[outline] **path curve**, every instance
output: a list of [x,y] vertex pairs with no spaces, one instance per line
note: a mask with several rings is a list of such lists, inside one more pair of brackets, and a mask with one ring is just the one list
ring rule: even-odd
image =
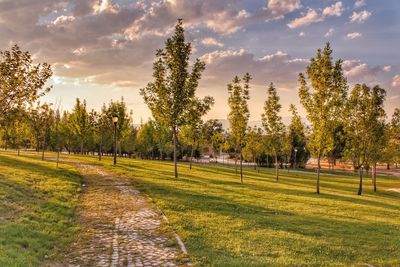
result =
[[82,194],[80,198],[79,219],[80,228],[79,234],[69,252],[63,265],[76,266],[192,266],[187,255],[179,247],[175,239],[176,235],[164,220],[162,216],[139,191],[133,187],[129,179],[110,174],[98,166],[81,163],[77,163],[82,179]]

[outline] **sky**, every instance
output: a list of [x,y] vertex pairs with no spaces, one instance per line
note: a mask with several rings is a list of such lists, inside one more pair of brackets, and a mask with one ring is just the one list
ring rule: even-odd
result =
[[281,98],[282,108],[280,115],[287,121],[290,114],[288,110],[290,104],[295,104],[304,118],[305,114],[298,100],[298,73],[303,72],[318,48],[323,48],[327,41],[331,43],[334,60],[341,59],[350,87],[356,83],[365,83],[371,86],[378,84],[387,90],[386,110],[389,118],[395,107],[400,107],[400,0],[354,0],[346,1],[322,0],[318,1],[298,0],[175,0],[150,1],[141,0],[0,0],[0,51],[9,50],[14,43],[18,44],[24,52],[29,50],[36,62],[47,62],[51,64],[54,74],[50,82],[55,87],[42,101],[57,103],[65,110],[71,110],[77,96],[86,99],[89,107],[99,109],[103,103],[124,98],[128,106],[133,112],[134,123],[147,120],[151,115],[139,92],[152,78],[152,65],[156,50],[164,47],[165,39],[171,36],[178,17],[183,19],[187,41],[192,43],[192,60],[200,57],[207,65],[198,89],[198,96],[212,95],[215,99],[215,105],[205,118],[226,119],[228,112],[227,84],[237,75],[242,76],[248,71],[252,76],[249,105],[252,121],[260,121],[269,82],[274,83]]

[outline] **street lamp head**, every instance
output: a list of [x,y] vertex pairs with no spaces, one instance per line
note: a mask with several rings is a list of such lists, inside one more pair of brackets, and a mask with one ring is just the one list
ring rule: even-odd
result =
[[118,121],[118,116],[117,115],[113,115],[112,120],[112,121],[115,125]]

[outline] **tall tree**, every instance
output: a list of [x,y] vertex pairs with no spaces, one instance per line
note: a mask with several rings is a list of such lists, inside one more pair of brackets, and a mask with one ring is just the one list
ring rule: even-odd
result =
[[285,134],[285,127],[283,123],[282,124],[282,119],[279,113],[281,109],[281,105],[279,102],[280,99],[274,86],[272,82],[268,89],[267,99],[264,105],[264,112],[262,115],[262,123],[267,136],[270,141],[270,146],[273,152],[275,160],[276,180],[279,181],[278,157],[280,152],[283,145]]
[[250,99],[249,92],[250,85],[249,85],[251,78],[250,74],[247,72],[241,80],[238,76],[235,76],[231,83],[228,86],[228,92],[229,94],[228,103],[230,110],[228,118],[230,125],[230,131],[229,138],[231,142],[234,147],[236,155],[239,152],[240,160],[240,175],[241,183],[243,183],[243,171],[242,160],[243,162],[242,150],[245,144],[245,139],[248,121],[250,116],[248,105],[248,100]]
[[80,153],[83,154],[84,152],[84,146],[88,138],[88,134],[90,130],[89,125],[90,127],[89,116],[87,109],[86,100],[83,100],[83,102],[78,98],[77,97],[75,105],[72,112],[70,116],[70,120],[69,121],[72,132],[75,135],[76,139],[79,143],[80,149]]
[[196,58],[191,73],[189,70],[189,58],[191,54],[191,44],[185,42],[184,29],[182,25],[182,20],[178,20],[173,36],[167,39],[164,50],[158,50],[156,54],[156,60],[153,65],[153,73],[154,81],[149,83],[145,88],[141,89],[141,93],[153,116],[157,122],[162,124],[169,128],[172,132],[173,146],[174,174],[176,178],[178,177],[177,160],[177,137],[180,127],[189,123],[190,115],[193,110],[192,108],[201,104],[207,106],[213,102],[213,98],[209,97],[199,100],[195,95],[201,75],[205,68],[205,63]]
[[306,70],[309,81],[313,90],[311,91],[308,85],[304,74],[300,73],[299,76],[300,87],[299,92],[300,101],[307,113],[307,117],[312,127],[312,133],[309,142],[309,147],[313,156],[317,158],[317,177],[316,190],[319,195],[320,191],[320,164],[321,158],[325,156],[327,151],[333,146],[333,129],[343,119],[339,116],[343,115],[344,104],[346,100],[348,88],[346,79],[344,76],[342,68],[342,60],[333,61],[332,56],[332,50],[328,42],[323,50],[319,49],[317,51],[316,57],[311,59],[310,63]]
[[245,146],[243,149],[243,153],[244,159],[251,161],[254,163],[254,169],[256,169],[258,165],[258,157],[262,154],[263,150],[263,145],[262,130],[259,128],[255,127],[251,128],[249,126],[249,128],[246,135],[246,139]]
[[[381,145],[384,141],[385,118],[386,116],[383,106],[386,94],[386,91],[378,86],[371,88],[364,84],[356,84],[351,92],[347,106],[347,112],[348,122],[346,125],[346,133],[349,140],[346,143],[346,149],[348,157],[352,160],[355,168],[359,170],[359,186],[358,195],[362,195],[362,188],[363,168],[367,166],[371,163],[376,163],[380,154]],[[374,185],[376,181],[374,178]]]
[[4,51],[0,52],[0,121],[2,120],[8,111],[19,107],[28,105],[33,103],[41,96],[49,91],[53,87],[51,86],[46,87],[46,83],[52,75],[52,71],[50,65],[46,63],[33,64],[31,56],[29,52],[22,52],[18,46],[19,45],[14,45],[10,51]]
[[294,169],[298,166],[304,167],[309,157],[309,154],[306,148],[306,133],[304,125],[301,120],[301,118],[298,113],[295,105],[291,104],[289,110],[292,114],[291,122],[288,128],[288,139],[290,150],[290,160]]
[[386,134],[388,142],[387,142],[383,152],[383,160],[387,163],[387,167],[389,170],[391,162],[396,164],[396,165],[400,163],[400,108],[396,108],[392,116],[390,124],[387,125],[386,130]]

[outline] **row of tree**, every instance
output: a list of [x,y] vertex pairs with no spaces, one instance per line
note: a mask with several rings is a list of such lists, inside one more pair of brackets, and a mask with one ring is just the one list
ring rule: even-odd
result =
[[385,122],[386,115],[383,107],[386,91],[378,86],[372,87],[358,84],[350,91],[342,69],[342,60],[334,61],[329,43],[312,58],[305,74],[299,74],[300,87],[299,92],[300,101],[307,113],[309,128],[302,121],[295,106],[291,104],[292,121],[287,128],[279,115],[282,107],[273,82],[268,86],[262,121],[262,128],[248,128],[251,75],[247,73],[240,79],[237,75],[227,87],[229,95],[228,103],[230,110],[228,117],[230,126],[226,131],[217,119],[203,122],[202,118],[212,107],[214,100],[210,95],[200,100],[195,93],[206,65],[198,59],[191,65],[189,60],[191,53],[191,44],[185,42],[184,30],[179,19],[173,36],[167,39],[164,49],[157,51],[153,69],[154,80],[140,91],[154,118],[136,127],[132,124],[132,115],[123,99],[109,102],[98,111],[88,109],[85,100],[77,99],[74,108],[69,112],[49,104],[39,104],[38,99],[52,88],[45,85],[52,74],[49,64],[33,64],[30,54],[20,50],[18,46],[1,53],[0,68],[0,119],[2,140],[5,148],[34,148],[42,151],[42,158],[46,149],[84,154],[91,153],[100,156],[112,153],[113,145],[113,125],[111,119],[114,115],[120,117],[117,125],[118,155],[123,156],[157,159],[173,158],[175,165],[175,177],[178,177],[177,159],[185,157],[190,160],[201,155],[205,149],[214,156],[222,151],[227,152],[240,164],[240,178],[243,183],[243,160],[252,161],[257,165],[274,163],[277,182],[279,178],[279,168],[285,163],[293,167],[304,166],[311,155],[317,159],[317,192],[320,192],[320,159],[327,159],[334,165],[338,159],[352,161],[354,168],[360,170],[360,181],[359,194],[361,194],[363,169],[373,168],[375,190],[376,186],[376,162],[400,162],[400,110],[396,109],[390,124]]

